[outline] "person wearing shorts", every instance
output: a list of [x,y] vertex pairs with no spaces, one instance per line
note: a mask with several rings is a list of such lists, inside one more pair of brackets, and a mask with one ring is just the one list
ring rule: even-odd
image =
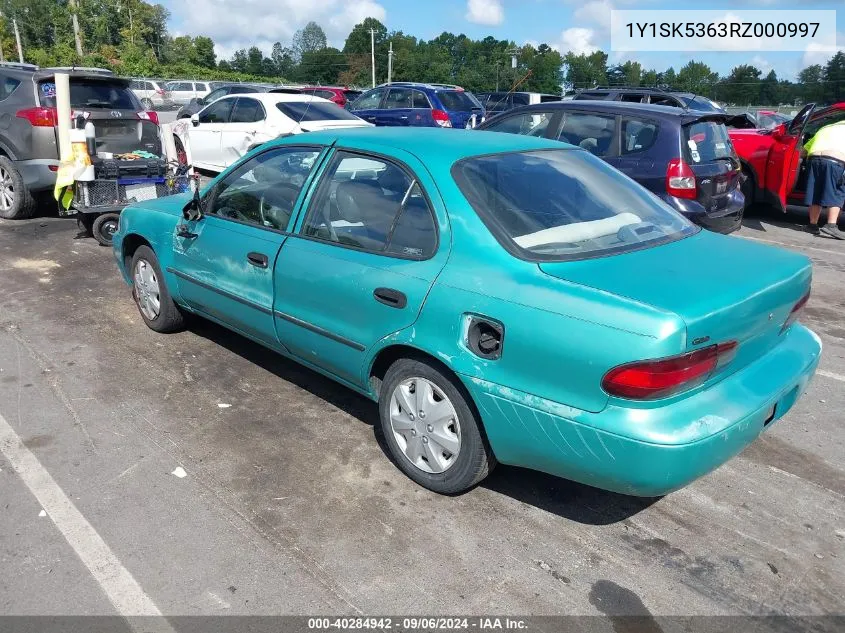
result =
[[[817,234],[822,234],[840,240],[845,240],[845,233],[838,228],[837,224],[842,205],[845,200],[845,120],[821,128],[804,146],[808,157],[805,202],[809,207],[810,230]],[[827,210],[827,223],[819,229],[818,224],[823,209]]]

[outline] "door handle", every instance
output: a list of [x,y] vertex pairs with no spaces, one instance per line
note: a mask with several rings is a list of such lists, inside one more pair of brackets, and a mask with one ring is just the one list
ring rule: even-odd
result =
[[403,120],[408,120],[408,116],[400,116],[400,119]]
[[376,121],[376,117],[374,116],[369,116],[364,118],[367,118],[365,119],[371,122],[375,122]]
[[377,301],[390,307],[401,309],[407,305],[407,298],[405,294],[395,289],[381,287],[375,289],[373,293],[374,297]]
[[251,252],[247,254],[247,259],[250,264],[257,267],[266,269],[268,266],[268,257],[261,253]]
[[177,226],[177,237],[188,239],[192,239],[198,237],[198,234],[190,231],[190,228],[186,225],[182,224]]

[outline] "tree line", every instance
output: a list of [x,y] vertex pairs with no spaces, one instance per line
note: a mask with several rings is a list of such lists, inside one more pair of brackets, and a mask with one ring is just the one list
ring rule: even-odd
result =
[[[374,31],[377,84],[387,80],[388,50],[393,48],[393,79],[459,84],[473,91],[516,89],[560,94],[562,90],[608,85],[656,86],[690,91],[730,105],[792,104],[810,101],[832,102],[845,100],[845,53],[837,53],[824,65],[812,65],[801,71],[796,82],[779,78],[773,69],[766,73],[751,65],[739,65],[723,77],[702,62],[692,61],[676,71],[673,67],[660,71],[644,68],[636,61],[608,65],[608,55],[603,50],[588,54],[561,53],[547,44],[523,45],[489,36],[476,41],[464,35],[445,32],[428,41],[387,27],[375,18],[367,18],[353,28],[340,49],[331,46],[321,26],[311,21],[288,42],[276,42],[268,53],[254,46],[237,51],[228,59],[217,59],[212,39],[205,36],[171,36],[166,29],[169,13],[165,7],[140,0],[0,0],[0,47],[6,59],[16,59],[12,17],[17,21],[27,61],[43,66],[72,64],[110,68],[122,75],[148,77],[253,80],[283,83],[336,84],[364,87],[371,85],[370,28]],[[79,27],[82,55],[78,53],[71,23],[75,13]]]

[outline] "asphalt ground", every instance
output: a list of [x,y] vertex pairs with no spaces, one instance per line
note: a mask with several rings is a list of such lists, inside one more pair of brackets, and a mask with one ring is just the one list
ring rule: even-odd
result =
[[158,335],[144,326],[108,250],[79,235],[75,220],[45,215],[0,226],[0,614],[226,614],[441,614],[828,615],[845,613],[845,302],[845,244],[800,231],[800,216],[751,217],[736,236],[806,253],[815,263],[814,291],[803,320],[819,334],[825,346],[819,373],[798,405],[740,456],[686,488],[659,500],[627,498],[524,469],[501,466],[477,488],[456,498],[434,495],[410,482],[386,458],[374,432],[378,412],[372,403],[320,376],[201,319],[181,334]]

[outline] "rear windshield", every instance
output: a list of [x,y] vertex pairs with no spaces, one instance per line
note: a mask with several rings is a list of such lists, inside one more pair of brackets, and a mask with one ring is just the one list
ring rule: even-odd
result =
[[475,108],[481,108],[480,103],[465,91],[437,91],[437,95],[445,109],[448,111],[470,111]]
[[686,160],[694,164],[710,162],[716,160],[736,157],[726,127],[723,123],[714,121],[699,121],[694,123],[683,126],[684,139],[686,143]]
[[[70,79],[70,105],[74,108],[98,108],[122,110],[141,110],[142,108],[134,95],[126,85],[100,80]],[[49,80],[39,82],[39,94],[41,105],[45,107],[56,107],[56,89],[55,82]]]
[[452,172],[464,195],[497,239],[512,253],[529,259],[558,261],[596,257],[635,250],[682,238],[697,231],[693,225],[647,190],[633,182],[605,162],[585,151],[573,150],[551,150],[492,155],[466,159],[457,163]]
[[336,120],[358,120],[358,117],[352,114],[334,103],[321,101],[311,101],[309,102],[280,102],[276,103],[277,109],[290,118],[298,122],[306,122]]

